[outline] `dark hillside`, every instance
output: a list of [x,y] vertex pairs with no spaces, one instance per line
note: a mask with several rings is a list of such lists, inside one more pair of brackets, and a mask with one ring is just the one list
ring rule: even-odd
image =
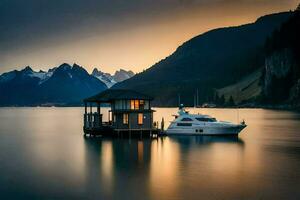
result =
[[193,105],[193,96],[196,90],[199,89],[199,103],[213,99],[215,89],[224,87],[236,82],[245,76],[263,66],[264,62],[264,44],[267,37],[293,14],[290,12],[285,13],[273,14],[259,18],[255,23],[234,27],[216,29],[198,36],[186,42],[177,49],[173,54],[149,68],[149,69],[113,87],[124,88],[132,89],[144,92],[155,97],[155,104],[164,106],[177,105],[177,99],[179,93],[183,103]]
[[298,9],[291,18],[281,26],[279,30],[274,31],[271,37],[267,39],[266,46],[266,59],[264,71],[264,88],[263,92],[264,98],[265,103],[280,104],[288,104],[296,106],[300,106],[300,37],[300,12]]

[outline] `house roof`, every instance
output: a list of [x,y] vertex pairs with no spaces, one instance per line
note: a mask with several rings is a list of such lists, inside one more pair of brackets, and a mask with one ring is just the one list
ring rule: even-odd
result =
[[114,100],[128,100],[132,99],[149,100],[153,100],[153,98],[149,96],[132,90],[118,89],[108,89],[96,95],[90,97],[83,100],[85,102],[110,102]]

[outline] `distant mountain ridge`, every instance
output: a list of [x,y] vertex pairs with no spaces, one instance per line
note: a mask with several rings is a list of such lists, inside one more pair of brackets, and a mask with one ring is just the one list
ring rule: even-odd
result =
[[136,75],[131,78],[113,86],[113,88],[122,88],[131,89],[143,92],[155,98],[154,104],[162,106],[174,106],[178,105],[178,97],[180,94],[181,103],[192,106],[195,92],[198,88],[199,94],[199,103],[203,103],[209,101],[213,101],[216,95],[217,89],[236,83],[244,77],[254,72],[263,67],[265,58],[264,51],[264,45],[267,38],[271,35],[273,31],[279,28],[283,22],[287,21],[294,12],[284,12],[260,17],[256,22],[239,26],[215,29],[195,37],[181,45],[174,53],[157,63],[145,71]]
[[[0,106],[26,106],[33,105],[31,106],[40,105],[77,105],[81,103],[82,99],[102,91],[108,88],[107,83],[90,74],[82,67],[76,64],[70,65],[66,63],[45,71],[34,71],[28,66],[21,70],[20,71],[16,70],[4,73],[0,77]],[[121,70],[126,78],[127,74],[125,70]],[[120,80],[118,79],[113,79],[113,84]]]
[[109,73],[105,73],[101,71],[96,68],[94,68],[91,75],[92,75],[100,80],[106,84],[108,88],[112,87],[115,84],[119,82],[121,82],[134,76],[135,75],[134,72],[130,71],[131,70],[127,71],[122,69],[118,70],[112,75]]

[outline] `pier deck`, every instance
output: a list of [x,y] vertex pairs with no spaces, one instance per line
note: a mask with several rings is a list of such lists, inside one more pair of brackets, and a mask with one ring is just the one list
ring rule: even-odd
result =
[[160,129],[155,128],[151,129],[115,129],[111,127],[98,127],[100,128],[95,128],[91,129],[87,128],[84,128],[84,135],[87,136],[93,137],[94,136],[113,137],[136,137],[141,138],[158,137],[162,133]]

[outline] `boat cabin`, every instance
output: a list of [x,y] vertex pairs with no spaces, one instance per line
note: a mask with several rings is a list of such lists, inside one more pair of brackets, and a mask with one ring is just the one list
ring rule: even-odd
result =
[[[131,132],[138,131],[139,133],[146,132],[150,133],[154,131],[155,127],[153,127],[153,114],[154,110],[151,109],[151,104],[152,98],[146,95],[132,90],[114,89],[108,89],[94,96],[84,99],[85,110],[84,117],[84,132],[88,134],[97,134],[104,135],[117,133],[122,132]],[[108,121],[104,122],[103,117],[101,113],[101,107],[102,105],[110,106]]]

